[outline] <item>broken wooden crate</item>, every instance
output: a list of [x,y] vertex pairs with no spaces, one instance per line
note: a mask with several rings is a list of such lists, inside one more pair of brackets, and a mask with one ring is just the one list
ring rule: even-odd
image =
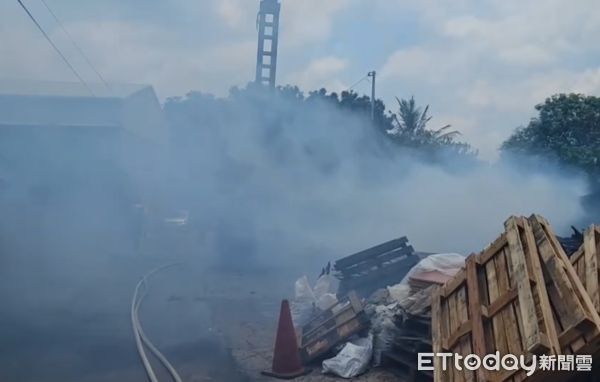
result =
[[443,285],[453,277],[439,271],[433,271],[429,271],[421,272],[411,275],[408,280],[408,284],[410,288],[410,292],[414,294],[421,290],[424,290],[434,285]]
[[[432,349],[431,338],[431,318],[429,314],[411,314],[407,308],[403,306],[402,313],[395,318],[394,322],[397,328],[397,333],[389,349],[383,352],[382,357],[382,365],[388,367],[393,373],[398,375],[402,381],[411,382],[418,382],[420,381],[429,382],[433,380],[433,373],[429,371],[418,370],[417,361],[419,353],[431,353]],[[423,300],[428,301],[424,296]],[[425,309],[419,309],[421,312]]]
[[600,294],[599,287],[600,265],[600,227],[593,225],[584,232],[584,242],[578,250],[571,256],[570,260],[593,303],[597,311],[600,312]]
[[418,370],[416,359],[419,353],[431,353],[431,342],[420,337],[397,337],[397,344],[392,346],[391,350],[385,351],[382,355],[382,365],[388,368],[405,382],[429,382],[433,380],[433,373],[430,371],[424,371]]
[[319,358],[330,350],[350,337],[368,327],[369,320],[364,311],[362,303],[358,296],[354,292],[350,292],[347,297],[341,300],[329,309],[321,313],[315,317],[308,323],[302,327],[301,340],[301,353],[303,361],[307,363]]
[[335,264],[335,269],[337,273],[337,277],[341,280],[338,295],[344,295],[347,291],[354,290],[362,296],[367,297],[378,289],[399,283],[413,266],[418,263],[419,257],[415,255],[413,247],[409,245],[406,237],[392,240],[354,254],[339,260]]
[[[505,232],[481,253],[468,258],[464,269],[442,287],[436,288],[432,298],[432,339],[434,352],[449,352],[463,355],[474,354],[481,356],[494,353],[530,356],[534,354],[593,354],[597,351],[600,319],[568,259],[546,220],[539,216],[533,216],[529,219],[512,217],[505,224]],[[521,381],[526,379],[525,371],[459,371],[452,368],[442,372],[441,359],[435,358],[435,381]],[[530,380],[543,377],[538,371]]]

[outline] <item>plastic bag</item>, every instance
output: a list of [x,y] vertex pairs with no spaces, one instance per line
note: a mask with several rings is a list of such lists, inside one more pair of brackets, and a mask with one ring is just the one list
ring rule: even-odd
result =
[[295,282],[295,297],[291,304],[290,308],[294,325],[297,328],[305,325],[315,313],[315,308],[317,300],[310,285],[307,277],[304,276]]
[[304,276],[295,282],[295,297],[291,304],[291,311],[294,324],[297,328],[305,325],[316,314],[316,308],[323,310],[327,310],[337,302],[336,294],[339,282],[331,275],[323,275],[317,281],[314,288],[311,288],[308,278]]
[[338,302],[336,295],[332,293],[326,293],[317,298],[317,307],[322,311],[324,311],[330,308]]
[[318,299],[322,296],[327,294],[331,294],[335,295],[337,292],[339,284],[339,280],[336,279],[333,275],[329,274],[329,275],[325,274],[320,277],[316,282],[313,291],[316,298]]
[[369,365],[373,352],[373,336],[369,335],[368,337],[355,340],[346,344],[340,352],[334,357],[323,361],[322,366],[322,373],[331,373],[344,378],[353,378],[365,372]]
[[466,257],[460,254],[454,253],[449,253],[445,254],[439,254],[431,255],[423,259],[408,272],[399,284],[394,285],[387,288],[393,301],[397,302],[401,304],[409,297],[410,288],[408,286],[408,282],[411,277],[416,274],[435,271],[445,274],[449,276],[454,276],[460,269],[464,267]]
[[466,257],[460,254],[454,253],[446,253],[444,254],[439,254],[431,255],[423,259],[408,272],[403,279],[400,284],[407,284],[410,277],[416,274],[426,272],[436,271],[453,277],[459,270],[465,266]]
[[395,323],[395,317],[399,312],[398,304],[392,304],[387,306],[376,306],[374,315],[371,318],[371,333],[374,337],[373,346],[373,358],[375,367],[381,365],[381,357],[383,352],[391,349],[400,332]]

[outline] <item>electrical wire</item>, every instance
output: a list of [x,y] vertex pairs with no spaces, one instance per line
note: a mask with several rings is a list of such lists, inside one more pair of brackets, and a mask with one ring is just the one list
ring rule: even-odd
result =
[[48,42],[69,68],[73,73],[90,93],[95,97],[94,93],[88,85],[83,79],[77,71],[71,64],[66,57],[54,43],[46,32],[38,22],[29,10],[21,0],[17,0],[17,1],[32,21],[43,35]]
[[111,89],[107,83],[104,78],[92,63],[91,61],[75,41],[67,30],[62,22],[55,13],[50,7],[45,0],[40,0],[45,7],[54,19],[55,21],[60,27],[65,35],[70,41],[75,48],[94,72],[106,88]]
[[[147,280],[156,273],[180,263],[174,263],[161,266],[147,273],[136,285],[131,305],[131,320],[133,328],[135,341],[138,352],[148,377],[151,382],[158,382],[158,380],[144,349],[144,344],[163,365],[167,370],[175,382],[182,382],[181,378],[173,366],[167,359],[151,342],[144,332],[139,319],[139,309],[147,293]],[[140,289],[144,287],[144,292],[140,295]]]
[[350,91],[352,90],[362,82],[366,79],[367,79],[369,75],[367,74],[347,89],[346,91]]

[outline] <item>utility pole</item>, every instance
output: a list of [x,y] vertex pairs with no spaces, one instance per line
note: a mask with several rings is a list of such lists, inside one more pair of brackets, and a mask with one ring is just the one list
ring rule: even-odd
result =
[[376,71],[372,71],[368,73],[368,77],[372,77],[371,101],[371,118],[374,123],[375,119],[375,112],[376,92]]

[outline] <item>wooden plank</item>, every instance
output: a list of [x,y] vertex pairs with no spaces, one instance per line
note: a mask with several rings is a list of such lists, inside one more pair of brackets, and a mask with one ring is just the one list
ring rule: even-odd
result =
[[445,284],[441,290],[441,292],[443,296],[447,296],[454,292],[461,284],[465,282],[465,271],[466,270],[462,269],[454,276],[454,278],[450,280]]
[[555,249],[545,231],[541,221],[537,216],[532,216],[530,220],[539,253],[546,270],[550,276],[550,280],[555,286],[555,291],[550,294],[554,297],[552,303],[560,315],[559,320],[564,328],[569,328],[579,325],[585,318],[584,309],[580,301],[577,297],[575,290],[567,273],[556,254]]
[[[525,353],[526,349],[522,338],[523,328],[521,320],[519,316],[520,310],[518,300],[518,294],[517,281],[514,274],[510,257],[510,252],[506,252],[506,258],[507,272],[509,283],[511,290],[515,290],[517,293],[517,298],[511,302],[510,308],[515,319],[516,327],[517,329],[516,333],[518,338],[518,344],[521,350],[521,353]],[[529,265],[527,267],[529,270]],[[521,225],[518,226],[521,227]]]
[[524,347],[528,352],[544,350],[539,348],[543,346],[533,297],[526,262],[525,256],[518,232],[516,217],[511,217],[505,224],[507,238],[510,254],[511,266],[517,282],[520,315],[522,322],[523,338]]
[[[472,321],[467,321],[461,323],[459,327],[452,331],[451,336],[447,339],[442,340],[444,350],[445,349],[451,349],[456,346],[458,342],[462,339],[462,337],[466,335],[472,331]],[[462,318],[462,311],[461,316]]]
[[[469,320],[468,309],[466,285],[464,285],[459,289],[458,294],[457,309],[460,322],[461,322],[461,326],[466,325],[470,328],[469,332],[472,332],[472,322]],[[463,355],[467,355],[472,354],[472,349],[471,340],[470,336],[463,336],[460,340],[462,352]],[[473,372],[465,369],[463,371],[464,380],[468,382],[474,381],[475,376]]]
[[363,306],[359,298],[354,292],[350,292],[347,297],[339,301],[334,305],[332,307],[316,316],[303,326],[302,331],[303,335],[302,339],[302,343],[308,343],[319,337],[323,336],[330,331],[352,319],[363,311]]
[[[447,299],[449,312],[449,333],[455,333],[460,325],[457,318],[456,301],[456,293],[452,293]],[[451,366],[452,380],[455,382],[461,382],[461,373],[455,368]],[[455,344],[449,351],[454,354],[460,353],[460,351]],[[451,360],[454,362],[454,359]]]
[[483,251],[483,253],[479,256],[478,261],[480,264],[484,264],[488,262],[495,254],[507,244],[506,235],[503,233],[492,243],[486,247]]
[[[487,354],[486,349],[483,325],[481,314],[481,299],[478,280],[476,256],[472,255],[466,259],[466,278],[468,302],[470,317],[472,324],[472,341],[473,353],[482,357],[483,357]],[[476,380],[481,381],[486,380],[486,374],[484,369],[480,368],[476,373]]]
[[330,330],[322,336],[302,346],[301,351],[302,358],[307,362],[314,360],[345,340],[368,326],[369,320],[365,313],[363,312],[349,321]]
[[544,279],[543,272],[535,239],[531,226],[525,218],[519,218],[523,226],[524,239],[523,244],[527,249],[528,258],[532,272],[532,278],[536,279],[536,283],[533,287],[536,293],[541,311],[542,325],[541,330],[547,335],[549,348],[548,351],[551,354],[558,354],[561,348],[558,339],[557,329],[554,323],[554,316],[550,302]]
[[559,242],[550,225],[546,219],[536,214],[537,219],[542,222],[548,238],[562,264],[561,264],[569,280],[572,284],[572,288],[576,295],[580,300],[582,305],[586,312],[585,313],[592,317],[585,317],[591,319],[590,324],[594,325],[596,328],[600,328],[600,315],[596,310],[592,301],[582,284],[581,281],[575,272],[567,256]]
[[491,321],[483,318],[483,313],[485,306],[489,306],[490,304],[487,281],[484,269],[478,262],[477,267],[477,283],[479,294],[478,298],[480,298],[480,305],[482,313],[482,324],[484,335],[483,343],[485,344],[484,354],[492,353],[495,351],[493,345],[493,329]]
[[[509,353],[506,339],[506,335],[503,317],[499,314],[498,314],[491,317],[493,327],[494,339],[494,344],[502,356]],[[495,265],[493,258],[485,264],[485,271],[487,276],[490,301],[492,305],[499,299],[500,295],[498,285]]]
[[375,269],[384,267],[385,265],[393,260],[400,261],[403,257],[414,254],[414,250],[412,246],[404,247],[386,253],[382,255],[374,256],[361,262],[339,270],[342,274],[344,278],[348,277]]
[[572,263],[578,262],[583,256],[584,254],[584,246],[581,246],[576,252],[572,254],[570,258]]
[[505,293],[493,303],[485,308],[483,316],[487,318],[490,318],[496,315],[500,310],[504,309],[507,305],[512,304],[514,300],[518,298],[518,291],[515,287],[509,291],[510,292]]
[[369,273],[363,276],[350,278],[351,279],[343,279],[340,288],[342,291],[357,290],[357,292],[363,292],[363,288],[368,292],[400,282],[409,270],[419,262],[419,257],[411,255],[400,261],[388,265],[377,271]]
[[335,262],[335,269],[340,270],[347,267],[369,258],[372,256],[376,256],[393,250],[406,245],[408,241],[407,237],[402,237],[375,246],[346,257],[339,260]]
[[[508,350],[511,354],[516,355],[521,354],[522,349],[518,335],[518,328],[516,323],[517,317],[514,316],[512,309],[505,308],[501,310],[500,314],[502,314],[507,340]],[[501,298],[505,296],[510,296],[511,292],[508,276],[508,272],[506,260],[506,252],[503,248],[495,259],[496,272],[498,287],[502,295]],[[515,300],[512,297],[510,301]]]
[[[440,353],[444,351],[441,344],[442,338],[442,315],[441,306],[442,300],[441,291],[442,287],[434,287],[432,294],[431,317],[432,345],[432,349],[434,353]],[[444,382],[441,359],[438,357],[434,357],[433,363],[434,367],[434,382]]]
[[[579,276],[557,239],[549,223],[542,217],[534,215],[530,219],[534,227],[539,225],[539,236],[543,237],[553,252],[555,257],[554,266],[559,277],[553,277],[557,291],[551,294],[558,303],[552,302],[557,310],[564,309],[556,305],[563,302],[571,306],[580,305],[581,311],[560,317],[562,330],[560,334],[564,352],[570,351],[574,353],[589,352],[595,352],[598,347],[598,342],[600,338],[600,318],[592,300],[581,281],[586,279],[586,269],[579,269],[584,278]],[[583,267],[585,268],[586,255],[584,252]],[[569,347],[565,344],[570,341]],[[582,336],[577,336],[578,332]]]
[[600,297],[598,289],[598,271],[597,254],[595,230],[593,226],[591,228],[585,231],[584,238],[584,247],[585,285],[586,290],[596,311],[600,312]]

